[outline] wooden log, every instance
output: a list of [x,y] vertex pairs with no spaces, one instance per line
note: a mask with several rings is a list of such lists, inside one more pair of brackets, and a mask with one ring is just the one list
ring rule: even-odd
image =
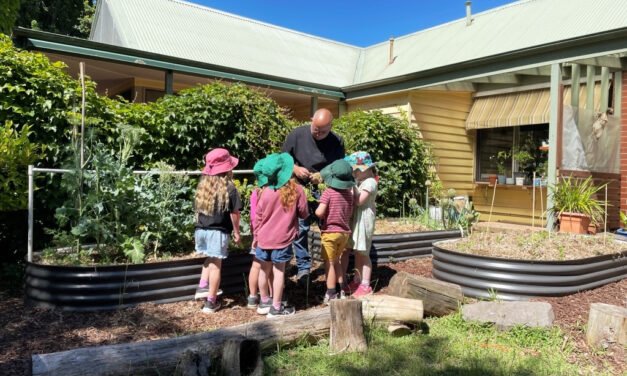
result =
[[242,337],[239,338],[227,340],[222,350],[221,369],[221,374],[225,376],[238,376],[242,375],[261,376],[263,373],[263,362],[261,358],[260,346],[258,341],[247,339]]
[[593,347],[601,347],[606,348],[613,344],[617,344],[623,347],[627,345],[627,308],[601,303],[591,303],[590,308],[586,336],[587,344]]
[[462,291],[460,286],[454,284],[417,276],[404,272],[399,272],[392,277],[386,292],[390,295],[406,298],[423,300],[424,314],[431,316],[443,316],[456,311],[461,304],[463,299]]
[[367,345],[363,331],[362,302],[358,300],[332,300],[330,303],[330,314],[331,318],[330,329],[330,348],[333,353],[352,352],[362,352],[367,350]]
[[410,327],[402,323],[393,323],[388,326],[387,329],[390,334],[395,337],[399,337],[404,336],[411,334],[412,331]]
[[383,323],[392,322],[419,323],[423,318],[423,304],[422,300],[404,298],[388,295],[368,295],[361,298],[362,302],[362,313],[363,317],[366,322],[375,321]]
[[206,353],[204,354],[194,351],[185,351],[179,362],[174,372],[174,376],[209,376],[209,370],[211,365],[211,361]]
[[31,358],[33,376],[44,375],[82,376],[87,375],[117,375],[172,374],[179,362],[180,354],[186,351],[205,353],[212,359],[218,356],[226,341],[235,337],[244,337],[259,341],[261,352],[275,348],[277,343],[286,344],[305,338],[312,341],[328,335],[330,324],[330,308],[325,308],[302,312],[288,317],[264,320],[232,327],[228,327],[193,335],[136,343],[89,347],[48,354],[34,354]]

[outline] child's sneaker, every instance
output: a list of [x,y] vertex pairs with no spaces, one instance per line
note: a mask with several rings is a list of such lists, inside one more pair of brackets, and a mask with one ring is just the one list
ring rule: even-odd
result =
[[260,301],[257,307],[257,313],[261,315],[267,315],[269,312],[272,306],[272,300],[270,300],[266,303]]
[[295,311],[295,307],[287,307],[284,305],[282,303],[280,309],[275,309],[272,305],[267,315],[268,319],[269,318],[284,316],[294,315]]
[[252,309],[256,309],[259,303],[259,297],[257,296],[248,296],[247,301],[247,308]]
[[369,286],[361,284],[358,289],[354,292],[352,296],[355,298],[358,298],[366,296],[372,294],[372,288]]
[[[205,299],[208,297],[209,289],[208,287],[202,288],[198,287],[196,290],[194,298],[194,300]],[[220,295],[222,295],[223,291],[220,289],[218,289],[217,293],[218,297]]]
[[325,294],[323,302],[325,303],[323,304],[329,305],[331,300],[333,300],[338,299],[338,295],[336,292],[335,294],[329,295],[330,294]]
[[221,308],[221,303],[218,301],[214,302],[208,301],[206,301],[202,309],[202,312],[205,313],[214,313],[217,311]]

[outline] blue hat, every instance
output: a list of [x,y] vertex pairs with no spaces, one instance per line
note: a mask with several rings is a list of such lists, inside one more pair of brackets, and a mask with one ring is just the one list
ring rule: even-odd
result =
[[372,160],[370,154],[364,151],[353,152],[351,155],[345,157],[344,159],[350,164],[353,169],[359,169],[360,171],[364,171],[376,165]]

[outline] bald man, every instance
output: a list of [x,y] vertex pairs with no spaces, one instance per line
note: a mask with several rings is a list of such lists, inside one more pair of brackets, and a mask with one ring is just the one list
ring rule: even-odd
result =
[[[309,182],[313,174],[319,171],[336,160],[344,158],[345,154],[344,142],[341,137],[331,131],[332,127],[333,116],[328,109],[319,109],[314,113],[310,124],[296,128],[287,136],[282,148],[283,152],[289,153],[294,159],[295,163],[293,171],[299,182],[304,185]],[[305,220],[299,219],[299,234],[293,244],[296,257],[298,270],[297,278],[300,284],[306,284],[309,280],[309,274],[311,266],[311,257],[308,251],[308,233],[312,216]],[[315,212],[315,207],[310,207],[310,213]]]

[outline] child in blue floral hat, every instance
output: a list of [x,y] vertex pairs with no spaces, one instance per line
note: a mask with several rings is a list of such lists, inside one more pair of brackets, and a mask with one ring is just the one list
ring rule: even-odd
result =
[[[344,158],[351,165],[357,186],[355,198],[355,210],[353,214],[351,225],[352,234],[348,241],[347,246],[349,251],[354,251],[356,272],[353,281],[348,285],[353,297],[358,298],[372,293],[370,282],[372,271],[372,264],[369,256],[374,232],[376,213],[376,200],[378,184],[376,178],[376,166],[368,152],[359,151]],[[348,264],[348,256],[350,252],[345,252],[343,256],[342,265],[346,268]]]

